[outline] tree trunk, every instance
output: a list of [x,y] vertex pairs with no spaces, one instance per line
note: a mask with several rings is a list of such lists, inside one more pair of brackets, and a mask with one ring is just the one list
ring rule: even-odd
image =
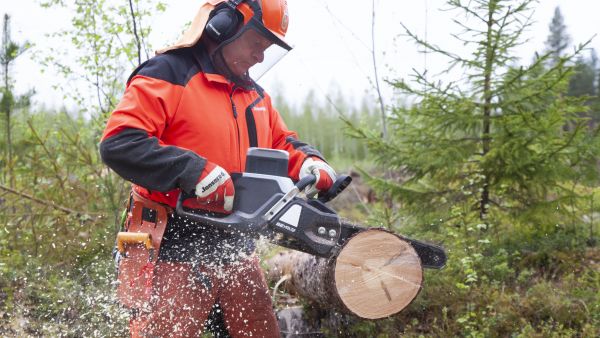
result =
[[291,293],[318,304],[322,307],[337,309],[354,314],[362,318],[371,319],[383,318],[397,313],[410,304],[420,291],[423,275],[420,259],[410,243],[388,231],[380,229],[368,229],[358,233],[348,240],[337,255],[329,260],[298,252],[287,251],[278,254],[266,262],[269,267],[267,274],[268,279],[275,282],[285,279],[284,287]]

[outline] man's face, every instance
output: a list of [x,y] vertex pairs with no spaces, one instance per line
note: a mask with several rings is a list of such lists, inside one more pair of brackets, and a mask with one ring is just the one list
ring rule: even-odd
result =
[[264,58],[264,51],[272,44],[271,41],[266,38],[259,33],[252,29],[248,29],[238,38],[224,47],[222,52],[224,59],[234,76],[242,77],[248,70],[248,69],[258,63],[262,62]]

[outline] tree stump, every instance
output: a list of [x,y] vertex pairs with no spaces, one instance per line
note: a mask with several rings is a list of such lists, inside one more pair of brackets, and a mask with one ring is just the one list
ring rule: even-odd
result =
[[416,252],[409,242],[390,232],[380,229],[367,229],[356,234],[346,242],[336,257],[328,260],[299,252],[283,252],[268,260],[267,279],[276,282],[287,276],[284,286],[288,291],[308,300],[315,302],[324,307],[331,307],[352,313],[362,318],[371,319],[383,318],[399,312],[411,303],[420,291],[423,277],[421,262]]

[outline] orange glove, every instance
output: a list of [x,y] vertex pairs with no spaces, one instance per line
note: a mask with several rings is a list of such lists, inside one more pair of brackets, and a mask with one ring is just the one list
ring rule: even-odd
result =
[[312,174],[316,176],[316,183],[308,186],[305,190],[307,196],[311,197],[321,191],[326,191],[330,189],[335,181],[336,175],[335,171],[324,161],[316,157],[308,157],[303,163],[300,170],[299,177],[301,179],[307,175]]
[[219,212],[230,213],[232,210],[235,192],[233,183],[229,174],[221,167],[211,162],[207,162],[199,178],[195,191],[197,198],[197,202],[202,205],[203,209]]

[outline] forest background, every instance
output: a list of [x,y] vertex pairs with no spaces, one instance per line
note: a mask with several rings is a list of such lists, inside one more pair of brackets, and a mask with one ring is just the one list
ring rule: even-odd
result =
[[[469,1],[448,0],[446,10],[462,19],[455,21],[462,33],[450,36],[470,47],[462,54],[442,48],[406,28],[405,34],[418,48],[448,59],[448,69],[439,75],[416,70],[411,77],[372,81],[372,89],[359,104],[333,89],[323,102],[310,91],[300,105],[291,103],[282,93],[273,93],[276,105],[288,124],[306,140],[318,147],[340,172],[352,172],[360,177],[355,199],[347,198],[335,205],[343,216],[366,225],[384,227],[402,234],[444,245],[450,258],[446,269],[426,272],[424,289],[413,304],[396,316],[381,321],[348,320],[349,326],[322,329],[329,336],[383,337],[408,336],[554,336],[593,337],[600,333],[600,283],[598,237],[600,210],[599,166],[600,152],[600,66],[595,52],[587,43],[574,44],[558,7],[545,37],[546,47],[524,61],[516,59],[514,49],[524,42],[536,1],[477,0]],[[11,71],[15,61],[35,48],[35,41],[13,41],[9,16],[4,16],[0,56],[1,70],[0,207],[0,336],[126,336],[127,313],[114,304],[114,270],[111,253],[129,185],[105,167],[99,159],[97,146],[105,121],[124,91],[123,77],[151,54],[147,39],[151,29],[141,24],[148,17],[165,10],[168,5],[154,1],[119,2],[79,0],[72,3],[50,0],[41,3],[48,8],[69,7],[73,14],[69,29],[48,35],[78,50],[76,59],[66,58],[60,48],[34,53],[35,60],[65,78],[79,78],[88,86],[60,91],[65,101],[74,102],[77,108],[52,109],[31,106],[35,91],[17,93],[13,90],[20,78]],[[383,87],[394,89],[394,100],[383,106],[380,93]]]

